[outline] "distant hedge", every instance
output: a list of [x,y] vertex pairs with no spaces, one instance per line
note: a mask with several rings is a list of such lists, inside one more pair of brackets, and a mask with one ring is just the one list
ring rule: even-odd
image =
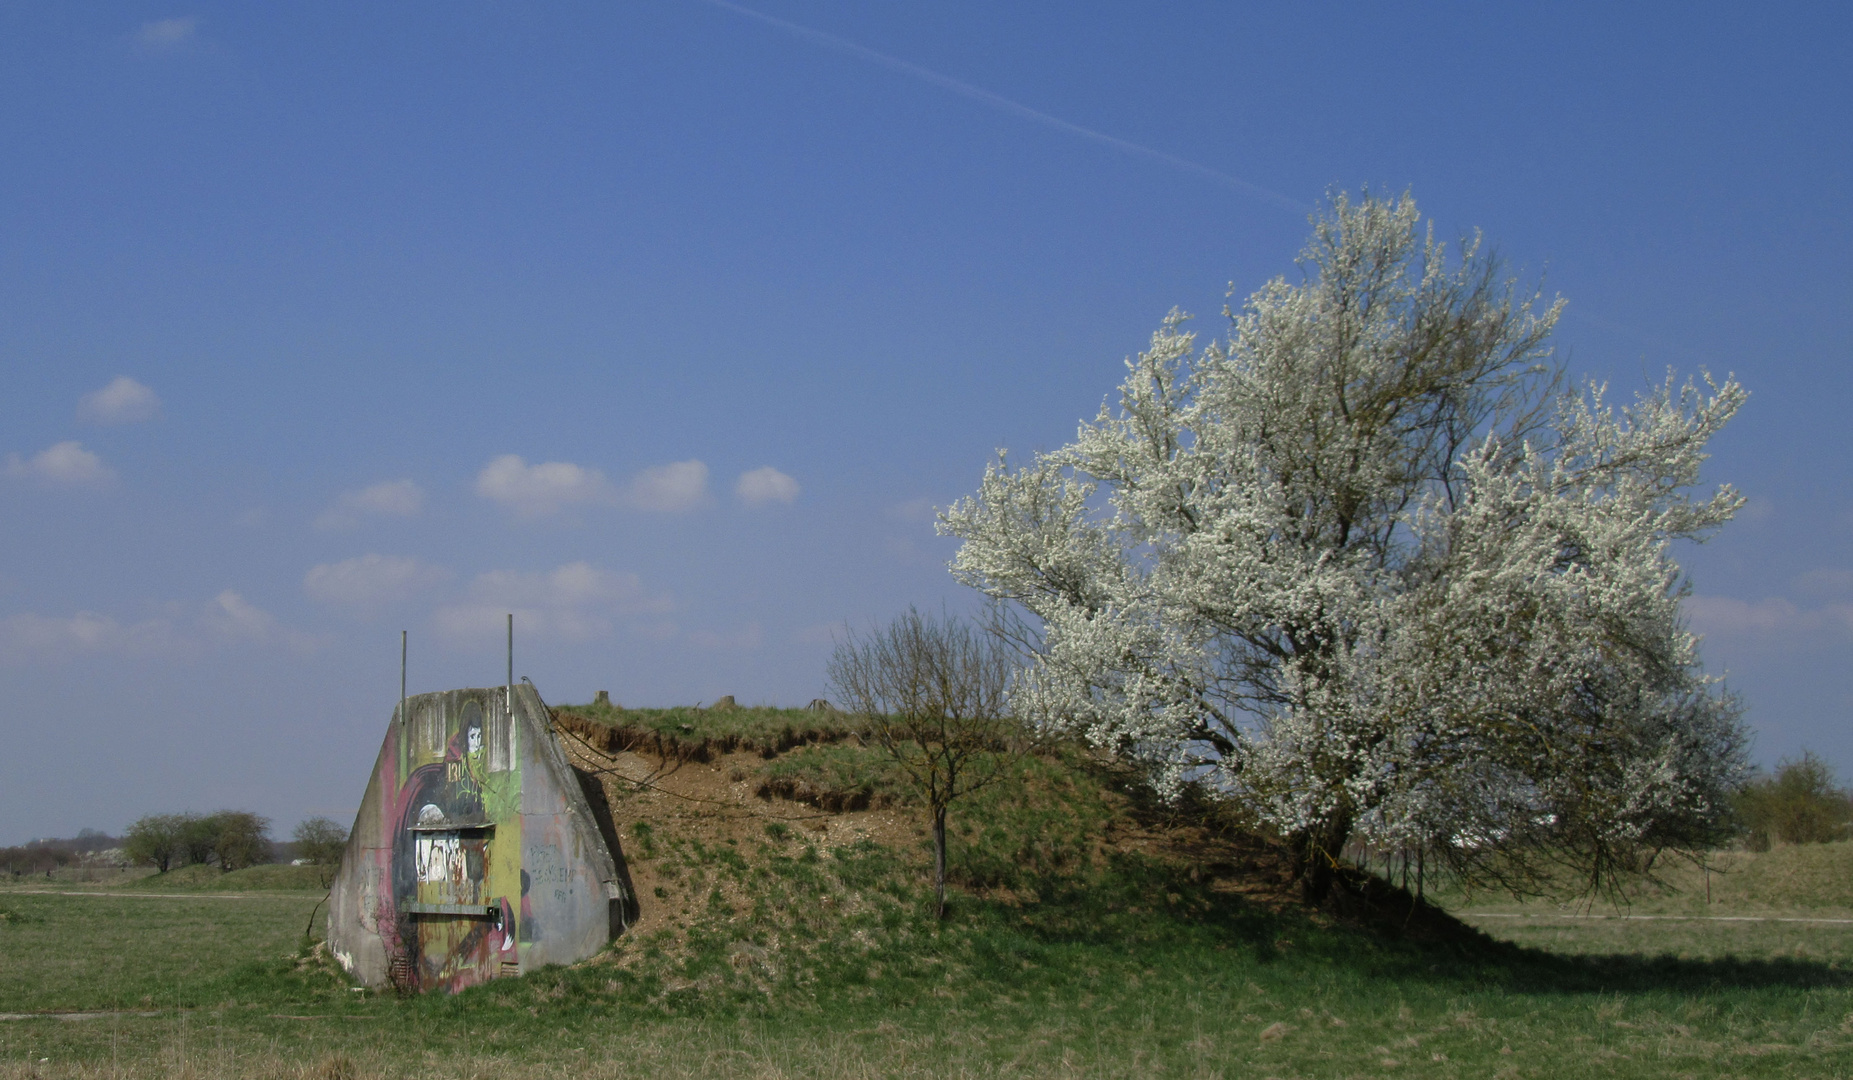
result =
[[123,846],[125,855],[136,864],[150,866],[163,873],[174,867],[192,864],[216,865],[225,872],[271,861],[270,820],[252,812],[224,810],[208,815],[186,813],[143,816],[129,827]]
[[1848,838],[1853,829],[1853,795],[1835,785],[1833,772],[1825,761],[1806,751],[1799,760],[1784,760],[1773,775],[1756,778],[1739,791],[1736,810],[1745,832],[1747,845],[1754,850],[1768,850],[1773,840],[1788,844],[1824,843]]

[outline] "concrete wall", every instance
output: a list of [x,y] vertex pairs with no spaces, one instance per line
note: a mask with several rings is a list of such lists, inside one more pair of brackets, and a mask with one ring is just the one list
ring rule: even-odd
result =
[[334,956],[355,978],[368,985],[451,991],[551,963],[572,963],[594,954],[621,930],[631,906],[622,870],[551,728],[547,709],[532,686],[516,686],[508,709],[503,688],[455,690],[412,697],[390,723],[331,893],[327,940]]

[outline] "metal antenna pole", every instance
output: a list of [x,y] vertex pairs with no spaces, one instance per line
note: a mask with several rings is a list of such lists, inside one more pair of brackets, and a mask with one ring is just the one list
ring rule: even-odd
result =
[[401,700],[399,714],[400,722],[402,726],[406,723],[406,702],[407,698],[406,689],[407,681],[406,677],[407,665],[407,631],[402,630],[401,669]]
[[512,716],[513,657],[513,616],[511,612],[507,616],[507,686],[505,698],[507,713]]

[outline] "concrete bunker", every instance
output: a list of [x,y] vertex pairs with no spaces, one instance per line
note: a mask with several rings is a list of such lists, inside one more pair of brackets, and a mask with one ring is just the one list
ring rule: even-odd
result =
[[574,963],[595,954],[631,922],[635,903],[603,794],[572,768],[552,729],[550,712],[530,683],[511,687],[454,690],[413,696],[392,717],[331,891],[327,938],[331,953],[352,976],[370,986],[392,986],[404,991],[455,990],[545,965]]

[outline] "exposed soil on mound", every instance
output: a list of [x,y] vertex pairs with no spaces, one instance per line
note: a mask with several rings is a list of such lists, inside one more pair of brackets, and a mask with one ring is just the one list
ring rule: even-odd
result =
[[846,791],[813,782],[802,777],[777,776],[761,779],[754,793],[764,800],[779,799],[806,805],[836,814],[873,809],[890,809],[901,805],[900,801],[887,793],[862,788]]
[[[601,790],[639,901],[632,933],[644,936],[689,925],[711,899],[693,894],[663,872],[651,849],[679,840],[736,852],[748,860],[770,833],[784,830],[823,851],[871,841],[898,853],[926,883],[931,877],[931,853],[925,812],[882,792],[833,790],[790,777],[764,775],[766,761],[797,747],[844,738],[840,731],[785,732],[775,739],[667,737],[662,733],[600,722],[561,710],[554,724],[590,795]],[[1213,893],[1274,910],[1301,909],[1299,885],[1292,875],[1289,854],[1280,843],[1221,823],[1209,814],[1168,810],[1095,776],[1100,789],[1088,791],[1108,812],[1089,822],[1073,821],[1067,841],[1080,840],[1100,865],[1126,855],[1167,865]],[[1376,876],[1344,867],[1316,917],[1425,941],[1466,943],[1482,940],[1479,932]],[[948,880],[973,896],[1009,903],[1025,901],[1008,886],[954,866]],[[724,894],[725,903],[744,910],[749,898]]]
[[709,846],[747,849],[767,836],[767,826],[788,828],[824,850],[870,840],[901,851],[916,849],[926,837],[925,827],[906,811],[893,807],[834,813],[798,802],[761,796],[755,767],[763,760],[756,749],[725,752],[709,747],[705,761],[652,753],[654,743],[606,754],[562,725],[565,745],[574,768],[593,778],[603,792],[619,835],[638,902],[638,918],[630,931],[640,934],[673,927],[683,920],[696,899],[672,887],[675,883],[658,874],[659,863],[641,849],[676,838]]

